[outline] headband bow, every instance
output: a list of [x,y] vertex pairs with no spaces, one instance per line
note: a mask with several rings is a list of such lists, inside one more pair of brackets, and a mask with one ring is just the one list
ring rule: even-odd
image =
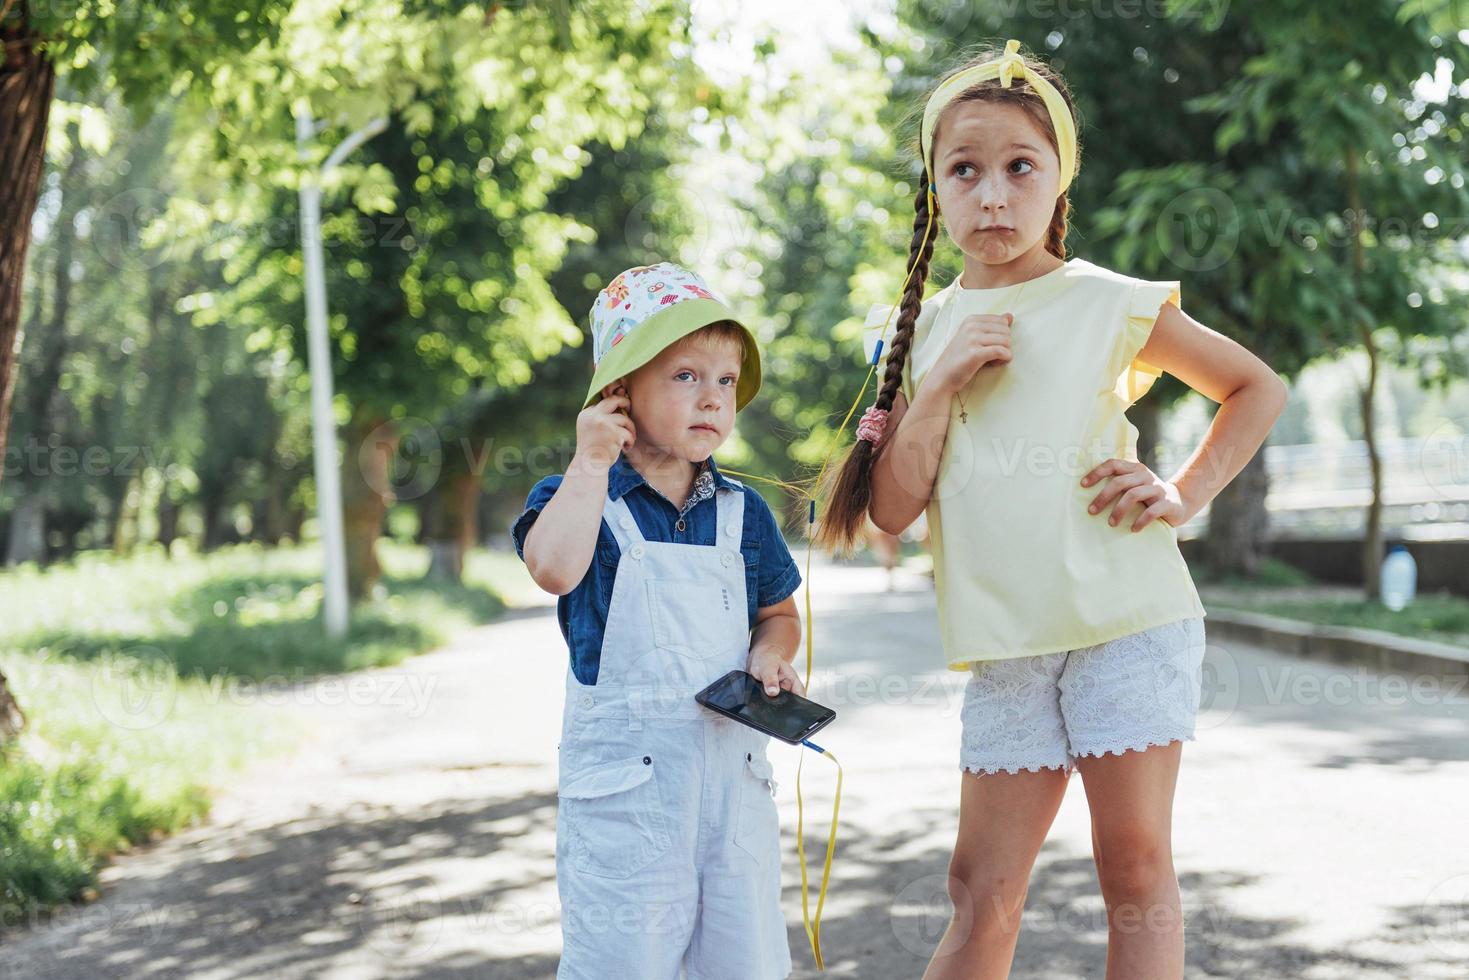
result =
[[1074,120],[1065,99],[1049,81],[1027,66],[1018,52],[1020,41],[1011,38],[999,57],[955,73],[944,80],[929,99],[925,109],[921,131],[921,139],[924,162],[932,181],[934,172],[933,137],[938,119],[944,108],[956,97],[979,82],[998,78],[1003,88],[1009,88],[1014,77],[1022,78],[1040,95],[1048,111],[1056,136],[1060,170],[1058,194],[1066,191],[1075,176],[1076,144],[1077,139]]

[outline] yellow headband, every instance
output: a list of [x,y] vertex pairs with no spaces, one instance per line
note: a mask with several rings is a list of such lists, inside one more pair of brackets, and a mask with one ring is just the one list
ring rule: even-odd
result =
[[931,181],[935,181],[932,140],[937,121],[944,108],[958,95],[979,82],[999,78],[1002,86],[1008,89],[1014,76],[1020,76],[1040,95],[1046,106],[1055,131],[1060,167],[1060,180],[1058,194],[1065,192],[1074,177],[1076,154],[1076,134],[1074,120],[1065,99],[1049,81],[1028,67],[1018,53],[1020,41],[1009,39],[1001,57],[958,72],[943,81],[929,99],[925,109],[921,132],[922,153]]

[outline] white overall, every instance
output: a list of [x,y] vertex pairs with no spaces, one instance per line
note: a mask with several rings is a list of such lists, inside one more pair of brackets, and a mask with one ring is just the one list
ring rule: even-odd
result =
[[740,489],[716,489],[717,537],[714,547],[645,541],[624,500],[607,498],[603,517],[621,548],[595,686],[582,685],[568,669],[559,765],[556,865],[564,944],[557,980],[775,980],[789,976],[791,960],[781,905],[779,831],[767,736],[697,705],[694,694],[731,670],[746,668],[750,636],[741,537],[745,496]]

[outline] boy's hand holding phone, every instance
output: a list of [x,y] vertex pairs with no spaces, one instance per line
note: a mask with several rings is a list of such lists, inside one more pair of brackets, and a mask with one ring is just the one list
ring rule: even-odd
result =
[[766,647],[757,647],[751,651],[748,662],[747,671],[764,685],[765,694],[774,697],[782,690],[789,690],[803,697],[806,693],[803,683],[792,665],[773,649]]

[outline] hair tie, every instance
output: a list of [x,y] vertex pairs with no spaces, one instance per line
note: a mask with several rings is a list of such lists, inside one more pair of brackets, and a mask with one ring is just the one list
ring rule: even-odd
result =
[[866,440],[876,445],[882,437],[888,417],[888,411],[880,409],[874,404],[866,409],[859,421],[856,436],[859,441]]

